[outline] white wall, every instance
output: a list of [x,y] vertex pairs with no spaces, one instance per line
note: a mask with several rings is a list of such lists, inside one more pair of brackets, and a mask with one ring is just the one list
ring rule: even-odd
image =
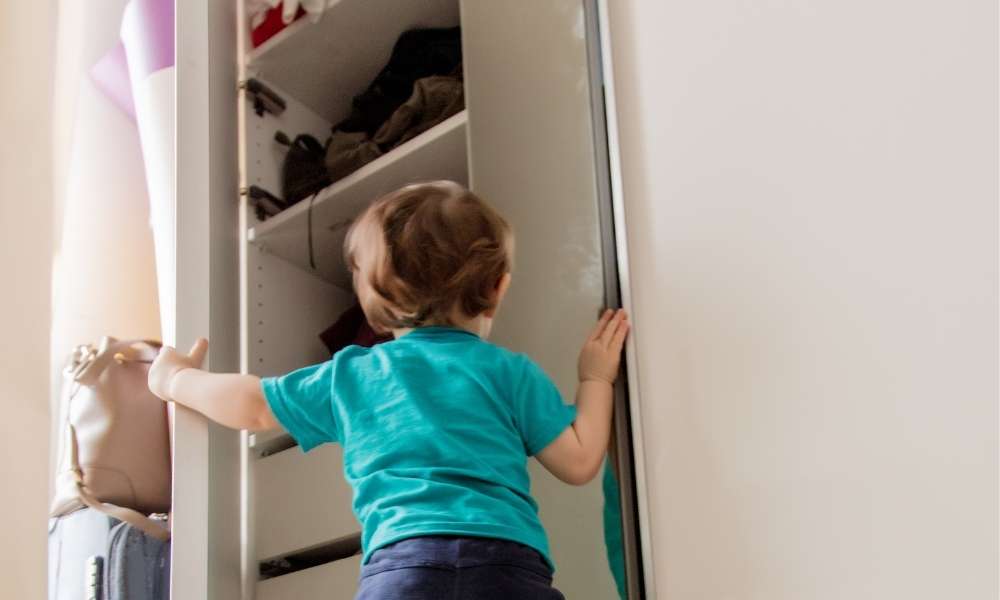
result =
[[2,597],[35,600],[45,598],[45,567],[48,470],[48,399],[50,275],[52,252],[52,173],[50,156],[51,80],[55,26],[53,1],[0,4],[0,78],[5,93],[0,94],[0,180],[5,183],[0,199],[0,281],[5,282],[0,298],[0,330],[4,339],[0,346],[0,474],[0,563],[3,567]]
[[609,2],[616,74],[640,384],[646,438],[658,597],[666,600],[879,598],[991,600],[997,598],[997,329],[997,4],[989,1],[828,0]]

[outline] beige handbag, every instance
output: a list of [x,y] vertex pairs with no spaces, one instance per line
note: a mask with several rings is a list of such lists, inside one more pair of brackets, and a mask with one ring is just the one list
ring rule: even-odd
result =
[[147,341],[118,341],[106,336],[97,347],[90,345],[77,347],[65,371],[61,405],[62,439],[51,516],[61,516],[87,506],[129,523],[157,539],[169,539],[169,529],[144,515],[169,512],[171,497],[170,445],[166,404],[150,392],[147,381],[149,365],[159,352],[160,343]]

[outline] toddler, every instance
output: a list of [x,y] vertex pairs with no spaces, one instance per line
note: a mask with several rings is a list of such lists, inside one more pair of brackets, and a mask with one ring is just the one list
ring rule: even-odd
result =
[[151,368],[148,383],[157,396],[189,407],[226,426],[257,431],[283,427],[306,452],[322,443],[335,442],[343,446],[344,474],[353,489],[353,509],[362,526],[363,564],[357,600],[458,598],[544,600],[564,598],[552,585],[553,566],[546,537],[529,490],[527,457],[534,456],[561,481],[581,486],[598,474],[608,445],[612,408],[612,387],[618,373],[620,356],[629,325],[624,311],[605,311],[584,343],[578,360],[579,382],[575,406],[565,405],[555,385],[531,359],[485,341],[511,281],[513,234],[503,218],[477,196],[454,182],[442,181],[408,186],[378,199],[352,225],[345,242],[345,256],[362,309],[376,331],[391,332],[395,339],[371,348],[348,346],[329,361],[274,378],[199,371],[208,343],[201,339],[187,356],[165,346]]

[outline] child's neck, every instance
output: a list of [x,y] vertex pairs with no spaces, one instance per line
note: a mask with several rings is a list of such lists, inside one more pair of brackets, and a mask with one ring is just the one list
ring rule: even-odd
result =
[[[471,318],[463,315],[452,315],[450,322],[447,326],[467,331],[474,334],[485,340],[490,334],[492,326],[492,317],[487,317],[485,312],[481,314]],[[413,328],[392,329],[393,337],[397,339],[414,330]]]

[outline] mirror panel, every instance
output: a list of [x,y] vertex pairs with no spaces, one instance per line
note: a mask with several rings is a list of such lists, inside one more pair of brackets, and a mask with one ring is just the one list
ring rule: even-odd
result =
[[[611,216],[600,204],[608,198],[600,192],[606,172],[598,168],[607,151],[594,143],[606,144],[600,119],[596,125],[592,84],[593,36],[588,36],[588,21],[583,0],[554,0],[550,2],[463,0],[462,13],[468,118],[470,185],[509,220],[516,234],[513,283],[495,324],[492,341],[516,351],[528,353],[553,378],[568,403],[573,401],[577,380],[576,364],[579,347],[609,298],[617,298],[617,288],[609,294],[606,250],[609,246],[601,224]],[[612,557],[621,580],[624,576],[621,522],[616,482],[601,475],[583,487],[572,487],[555,479],[536,461],[531,461],[532,491],[538,501],[556,565],[555,586],[568,598],[616,598],[620,595],[608,561]],[[613,497],[605,516],[605,490]]]

